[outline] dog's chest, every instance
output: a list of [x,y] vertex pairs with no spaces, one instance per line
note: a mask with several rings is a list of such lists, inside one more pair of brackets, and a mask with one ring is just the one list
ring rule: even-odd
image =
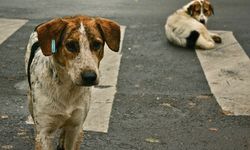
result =
[[57,114],[61,116],[66,119],[71,117],[78,109],[83,111],[88,107],[90,99],[91,88],[87,87],[82,87],[71,84],[73,83],[69,79],[65,78],[60,81],[55,69],[55,68],[51,67],[49,59],[43,56],[39,51],[32,65],[31,70],[31,78],[32,84],[31,82],[32,92],[32,101],[34,110],[34,114],[38,114],[42,115],[46,112],[45,114]]
[[89,103],[90,95],[90,89],[88,88],[78,88],[78,86],[75,90],[74,88],[70,89],[66,87],[59,85],[55,84],[58,86],[53,86],[49,88],[45,88],[46,86],[44,88],[36,89],[34,92],[35,106],[36,104],[39,109],[47,110],[45,109],[51,109],[48,111],[53,111],[61,113],[70,114],[76,109],[81,109],[85,107],[86,103]]

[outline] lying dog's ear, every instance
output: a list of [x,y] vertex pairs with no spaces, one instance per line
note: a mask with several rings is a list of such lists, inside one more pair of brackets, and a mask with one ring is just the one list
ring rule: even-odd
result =
[[201,8],[201,7],[200,3],[196,1],[192,1],[189,6],[188,5],[186,12],[187,10],[187,13],[191,16],[193,16],[195,12],[199,12]]
[[105,41],[110,49],[116,52],[120,51],[119,50],[120,42],[120,26],[115,22],[107,19],[101,18],[97,18],[96,21],[101,31],[101,33]]
[[193,14],[194,8],[195,6],[193,4],[191,5],[187,8],[187,12],[191,17]]
[[[57,50],[60,43],[60,38],[63,31],[66,26],[66,23],[60,19],[54,19],[52,20],[47,22],[40,25],[36,27],[36,31],[38,35],[38,39],[42,52],[45,56],[49,56],[52,55],[52,47],[54,46],[55,50],[56,48]],[[51,45],[54,43],[56,45]]]
[[209,5],[209,9],[212,13],[214,16],[214,10],[212,5],[210,3]]
[[207,16],[215,15],[214,14],[214,10],[212,4],[207,0],[205,0],[204,3],[204,9],[207,10]]

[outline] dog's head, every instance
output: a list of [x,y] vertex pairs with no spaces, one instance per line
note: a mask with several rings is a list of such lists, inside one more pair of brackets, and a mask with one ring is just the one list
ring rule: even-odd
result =
[[214,11],[213,8],[211,4],[208,0],[194,0],[192,1],[185,6],[184,7],[184,8],[188,14],[201,23],[205,25],[207,23],[208,19],[208,17],[212,15],[213,13],[214,15]]
[[[38,35],[38,39],[42,52],[46,56],[52,56],[53,60],[68,73],[73,83],[80,86],[89,86],[98,84],[99,80],[99,64],[104,54],[104,44],[106,43],[111,50],[117,52],[119,51],[120,39],[120,26],[116,22],[106,19],[102,18],[98,18],[83,16],[76,16],[74,17],[69,17],[54,19],[40,25],[36,28]],[[51,52],[57,50],[53,53]]]

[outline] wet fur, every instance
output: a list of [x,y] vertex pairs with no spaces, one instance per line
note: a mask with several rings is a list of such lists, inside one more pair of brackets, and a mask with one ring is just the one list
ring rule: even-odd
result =
[[[115,51],[119,51],[120,35],[120,28],[118,24],[110,20],[102,18],[95,18],[83,16],[77,16],[71,17],[53,19],[38,26],[35,31],[31,34],[25,57],[25,65],[28,76],[30,76],[30,86],[28,96],[30,112],[34,121],[36,132],[35,150],[52,150],[56,147],[53,145],[53,141],[56,130],[62,129],[59,141],[58,149],[65,150],[79,150],[82,137],[83,137],[82,129],[84,121],[87,115],[89,108],[91,96],[91,86],[89,85],[85,86],[84,79],[80,77],[83,72],[90,71],[95,72],[97,76],[96,81],[91,84],[93,85],[98,84],[99,78],[99,64],[103,56],[103,52],[104,42],[108,45],[111,50]],[[67,40],[78,40],[80,47],[79,51],[70,52],[65,46]],[[51,54],[51,39],[55,39],[58,52],[55,54]],[[101,43],[100,47],[97,51],[92,47],[93,43],[97,41]],[[35,43],[39,42],[39,46],[35,52],[32,52]]]

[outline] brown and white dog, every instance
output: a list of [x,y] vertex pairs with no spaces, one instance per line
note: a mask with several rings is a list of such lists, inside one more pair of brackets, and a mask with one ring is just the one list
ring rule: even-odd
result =
[[116,52],[119,50],[120,40],[120,26],[115,22],[107,19],[82,16],[77,16],[54,19],[44,23],[36,27],[35,31],[31,34],[26,53],[25,60],[25,64],[30,88],[28,96],[30,112],[34,121],[36,132],[35,150],[52,150],[54,135],[58,128],[62,130],[57,148],[59,150],[79,150],[82,137],[82,130],[83,124],[89,109],[91,90],[91,85],[97,85],[99,81],[99,74],[98,67],[104,53],[104,44],[106,43],[110,49]]
[[167,22],[166,20],[165,30],[167,38],[169,41],[177,45],[184,47],[193,48],[210,49],[214,48],[216,42],[217,43],[221,43],[222,41],[219,35],[214,33],[209,32],[207,28],[206,29],[206,24],[208,19],[214,12],[213,8],[211,4],[208,0],[194,0],[189,3],[168,17]]

